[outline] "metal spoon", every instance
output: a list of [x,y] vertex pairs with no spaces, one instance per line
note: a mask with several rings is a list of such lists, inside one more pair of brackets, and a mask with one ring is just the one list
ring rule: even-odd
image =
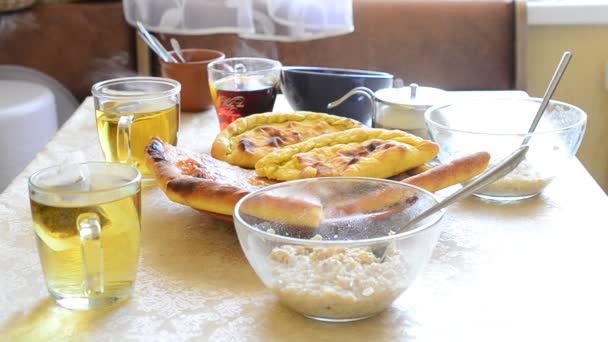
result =
[[[411,220],[396,232],[397,234],[405,231],[416,224],[440,210],[454,203],[464,197],[472,194],[479,189],[498,180],[512,171],[524,160],[529,147],[528,143],[531,137],[530,133],[534,132],[545,110],[559,83],[572,56],[571,52],[565,51],[544,95],[538,110],[526,136],[519,148],[489,170],[459,190],[447,197],[442,201],[429,208]],[[380,257],[380,262],[384,262],[388,250],[388,246],[374,248],[375,255]]]
[[160,42],[159,42],[157,38],[150,34],[145,27],[141,22],[137,21],[136,25],[138,29],[138,34],[146,43],[164,62],[168,62],[177,63],[177,60],[173,56],[172,57]]
[[[528,143],[532,135],[528,135],[524,140],[519,148],[491,169],[461,189],[434,206],[428,209],[413,219],[404,227],[399,230],[403,231],[412,225],[419,222],[439,210],[451,204],[464,196],[470,195],[478,189],[499,179],[510,172],[517,167],[524,158],[529,147]],[[541,104],[529,129],[528,133],[534,132],[569,63],[573,54],[569,51],[565,51],[545,92]]]
[[527,145],[532,136],[533,135],[530,134],[534,132],[552,97],[572,57],[572,53],[570,51],[566,51],[563,55],[545,92],[538,110],[529,129],[528,134],[524,140],[522,141],[522,145]]
[[[479,189],[498,180],[506,175],[516,168],[525,157],[529,147],[528,145],[522,145],[496,165],[460,189],[433,206],[425,210],[394,233],[399,234],[444,208],[473,193]],[[389,245],[373,248],[373,253],[380,258],[380,263],[385,261]]]
[[180,44],[179,43],[176,38],[171,38],[170,41],[171,45],[175,52],[180,62],[185,63],[187,62],[183,55]]
[[170,62],[174,63],[178,63],[177,59],[174,58],[166,49],[154,35],[150,35],[152,39],[159,48],[160,51],[168,58]]

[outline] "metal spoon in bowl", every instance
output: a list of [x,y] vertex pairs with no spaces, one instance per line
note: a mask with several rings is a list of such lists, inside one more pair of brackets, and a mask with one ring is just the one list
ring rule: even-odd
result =
[[[540,120],[547,107],[549,102],[555,91],[572,56],[571,52],[565,51],[544,95],[538,110],[528,132],[529,133],[523,141],[520,147],[496,165],[459,190],[447,197],[442,201],[424,211],[410,221],[396,232],[397,234],[405,231],[416,224],[440,210],[454,203],[462,198],[470,195],[479,189],[500,179],[515,169],[524,160],[529,147],[528,143]],[[376,256],[380,257],[380,262],[384,262],[388,249],[388,245],[380,247],[376,247],[373,251]]]
[[178,58],[181,63],[185,63],[187,62],[183,55],[180,44],[179,43],[176,38],[171,38],[170,41],[171,45],[175,52]]
[[545,92],[538,110],[529,129],[528,134],[524,140],[522,141],[522,145],[527,145],[532,136],[533,135],[530,134],[534,132],[552,97],[572,57],[572,53],[569,51],[565,51],[563,55]]
[[[522,145],[496,165],[460,189],[433,206],[425,210],[408,222],[395,233],[398,234],[408,230],[409,228],[427,218],[442,209],[473,193],[479,189],[498,180],[506,175],[516,168],[525,157],[529,147],[528,145]],[[386,257],[389,245],[374,247],[373,253],[380,258],[380,262],[384,262]]]

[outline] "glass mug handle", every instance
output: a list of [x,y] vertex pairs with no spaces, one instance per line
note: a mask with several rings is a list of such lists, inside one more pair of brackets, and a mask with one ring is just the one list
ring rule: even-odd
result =
[[92,295],[104,293],[104,275],[103,270],[104,266],[103,259],[103,248],[101,236],[102,232],[99,216],[95,213],[83,213],[78,216],[77,221],[77,226],[79,231],[81,246],[81,253],[83,262],[84,290],[86,295]]
[[120,163],[125,163],[129,165],[131,164],[131,127],[133,122],[134,116],[133,114],[129,114],[120,117],[117,128],[118,132],[116,137],[117,141],[116,148],[117,146],[117,157]]

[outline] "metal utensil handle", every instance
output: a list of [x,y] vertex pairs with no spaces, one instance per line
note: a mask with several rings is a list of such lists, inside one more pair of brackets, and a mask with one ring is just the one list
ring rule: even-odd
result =
[[171,45],[175,52],[178,58],[181,63],[185,63],[187,62],[182,54],[181,47],[179,43],[175,38],[171,38],[170,41]]
[[[565,51],[553,75],[549,85],[545,92],[538,110],[529,129],[528,134],[533,133],[536,129],[537,126],[549,103],[572,57],[572,53],[569,51]],[[529,141],[531,139],[531,135],[529,135],[523,140],[522,145],[526,145]]]
[[158,40],[154,36],[149,33],[145,27],[141,22],[137,21],[136,24],[139,32],[142,37],[152,49],[166,62],[170,62],[177,63],[177,60],[171,56]]
[[158,48],[155,43],[146,37],[142,32],[138,31],[137,33],[147,45],[147,46],[155,52],[157,56],[159,56],[163,61],[167,63],[171,61],[158,49]]
[[170,62],[174,63],[178,63],[177,59],[174,58],[166,49],[155,36],[151,35],[151,37],[154,42],[158,47],[165,57],[169,59]]
[[148,47],[152,50],[165,62],[169,62],[162,54],[154,44],[154,43],[149,40],[142,32],[138,31],[137,33],[140,38],[145,42]]
[[138,32],[144,41],[164,60],[168,62],[170,60],[166,60],[166,57],[159,48],[156,43],[152,38],[151,34],[149,33],[145,27],[141,22],[137,21],[136,24],[138,31]]
[[376,127],[376,118],[377,114],[375,101],[376,99],[373,91],[366,87],[361,86],[352,89],[347,93],[340,98],[331,102],[331,103],[327,104],[327,108],[331,109],[338,106],[352,96],[357,94],[362,95],[369,101],[371,108],[371,127],[374,128]]
[[396,233],[399,233],[407,229],[413,225],[423,220],[433,214],[437,211],[446,207],[466,196],[470,195],[477,190],[487,185],[492,183],[506,175],[516,168],[525,157],[529,147],[528,145],[522,145],[495,166],[459,190],[450,195],[440,202],[422,212],[410,221]]

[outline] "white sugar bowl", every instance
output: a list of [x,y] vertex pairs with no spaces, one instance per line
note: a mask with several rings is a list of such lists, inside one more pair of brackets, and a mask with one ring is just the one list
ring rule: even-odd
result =
[[449,103],[449,93],[441,89],[428,87],[421,87],[414,83],[408,86],[389,88],[384,88],[374,92],[367,88],[363,87],[358,87],[351,90],[341,98],[329,104],[328,109],[337,106],[348,98],[354,95],[362,95],[368,99],[372,104],[372,127],[378,128],[395,129],[399,129],[414,134],[423,138],[428,139],[429,137],[424,118],[424,114],[427,109],[435,105]]
[[440,89],[428,87],[419,87],[417,84],[413,83],[408,86],[397,88],[387,88],[379,90],[374,94],[376,98],[376,114],[375,127],[391,129],[400,129],[411,133],[426,139],[430,138],[425,124],[424,114],[427,109],[435,105],[441,104],[448,101],[448,93]]

